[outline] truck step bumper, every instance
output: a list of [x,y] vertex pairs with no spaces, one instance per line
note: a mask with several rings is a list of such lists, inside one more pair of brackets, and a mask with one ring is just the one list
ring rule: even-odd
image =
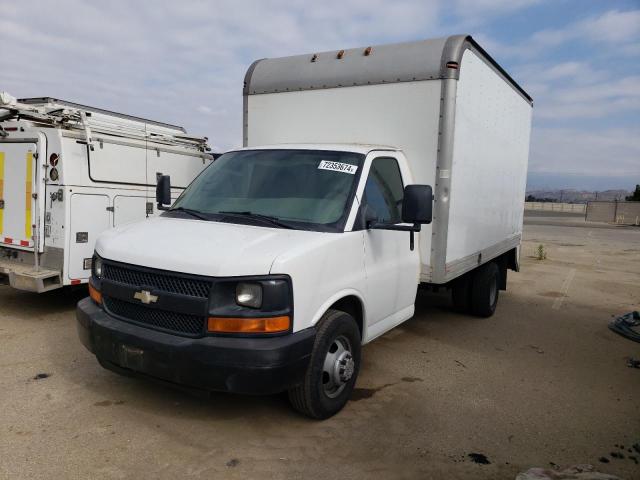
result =
[[0,259],[0,280],[4,277],[11,287],[21,290],[40,293],[59,288],[63,286],[61,271],[41,268],[36,271],[33,265],[6,259]]

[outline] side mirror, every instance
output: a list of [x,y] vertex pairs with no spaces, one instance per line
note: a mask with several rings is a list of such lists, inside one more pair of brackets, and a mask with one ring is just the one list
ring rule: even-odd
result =
[[166,175],[160,175],[157,182],[156,189],[156,196],[157,208],[160,210],[166,210],[169,208],[163,205],[171,205],[171,187],[170,176]]
[[402,206],[402,220],[404,223],[421,224],[430,224],[432,221],[432,214],[433,196],[432,187],[428,185],[407,185],[404,189],[404,196]]

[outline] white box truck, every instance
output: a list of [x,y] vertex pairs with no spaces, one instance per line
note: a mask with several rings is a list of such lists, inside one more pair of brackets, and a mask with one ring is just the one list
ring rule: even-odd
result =
[[[78,304],[77,317],[80,339],[106,368],[194,388],[247,393],[272,393],[287,390],[293,407],[312,418],[327,418],[340,410],[348,400],[360,368],[361,346],[413,316],[418,286],[450,286],[457,309],[486,317],[494,312],[500,289],[505,289],[507,269],[518,269],[518,249],[521,237],[532,106],[532,99],[470,36],[453,36],[448,38],[260,60],[248,68],[244,89],[244,148],[227,153],[206,169],[161,216],[143,223],[106,232],[98,239],[89,297]],[[169,205],[169,178],[159,180],[157,198],[159,206]]]
[[86,283],[90,275],[95,241],[98,235],[106,229],[157,214],[153,203],[157,174],[169,174],[175,179],[175,198],[212,159],[206,139],[188,136],[182,127],[162,123],[51,98],[33,98],[17,100],[6,93],[0,93],[0,280],[17,289],[38,292],[44,292],[65,286]]

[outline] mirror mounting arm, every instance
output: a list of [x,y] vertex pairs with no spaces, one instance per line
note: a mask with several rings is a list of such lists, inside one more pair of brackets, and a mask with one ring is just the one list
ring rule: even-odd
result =
[[392,230],[397,231],[406,231],[410,232],[410,250],[413,251],[415,247],[415,233],[421,231],[421,224],[415,223],[411,226],[406,225],[388,224],[376,222],[371,222],[368,226],[369,230],[370,229]]

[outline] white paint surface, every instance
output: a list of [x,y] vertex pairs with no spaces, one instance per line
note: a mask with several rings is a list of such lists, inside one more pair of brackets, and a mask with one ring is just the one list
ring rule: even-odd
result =
[[[248,96],[248,146],[294,143],[329,143],[386,145],[403,150],[409,163],[414,183],[435,185],[441,82],[437,80],[423,81],[269,94],[253,95]],[[419,237],[420,249],[425,270],[429,268],[432,225],[425,225]]]
[[[72,194],[70,200],[70,238],[67,275],[68,279],[88,279],[91,272],[83,269],[83,259],[93,257],[94,244],[98,236],[110,227],[110,214],[107,210],[109,199],[108,195],[82,194]],[[88,232],[88,243],[78,243],[75,236],[79,232]]]
[[461,259],[521,233],[522,227],[532,107],[485,63],[468,49],[463,55],[457,87],[449,218],[446,258],[447,263]]

